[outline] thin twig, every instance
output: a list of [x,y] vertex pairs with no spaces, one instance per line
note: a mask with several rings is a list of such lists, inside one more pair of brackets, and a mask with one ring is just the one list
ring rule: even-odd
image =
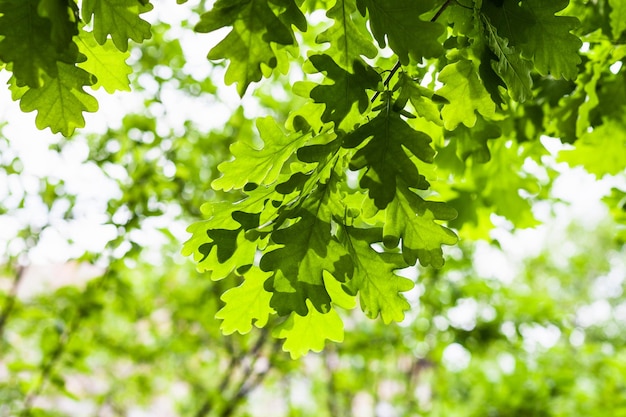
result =
[[6,302],[0,314],[0,341],[3,337],[6,323],[14,307],[17,297],[17,293],[26,269],[26,267],[22,265],[18,266],[10,289],[7,298]]
[[[394,66],[390,71],[383,84],[386,90],[391,80],[397,71],[401,68],[401,64],[399,59]],[[436,21],[446,9],[454,0],[447,0],[437,11],[433,17],[430,20],[431,23]],[[378,98],[381,93],[380,91],[376,91],[374,95],[371,99],[371,104]]]
[[[72,338],[78,330],[86,316],[89,297],[82,297],[82,303],[77,306],[69,323],[60,335],[58,344],[47,360],[42,365],[40,377],[37,383],[27,394],[23,403],[23,408],[20,415],[22,417],[28,417],[32,415],[32,410],[34,402],[41,394],[45,388],[47,383],[55,368],[61,360]],[[103,287],[105,282],[109,277],[110,269],[107,269],[94,285],[94,291],[98,291]],[[84,290],[89,292],[89,289]]]
[[[254,365],[259,356],[260,351],[267,339],[268,333],[267,329],[264,328],[253,346],[249,352],[239,355],[235,355],[233,350],[231,353],[232,356],[222,380],[219,385],[219,392],[223,393],[232,382],[231,379],[234,374],[234,367],[241,363],[244,355],[253,356],[252,362],[249,367],[245,370],[241,381],[237,390],[237,394],[241,391],[243,386],[253,371]],[[213,398],[209,395],[195,414],[195,417],[203,417],[209,415],[213,410]],[[229,410],[227,406],[220,415],[229,415],[223,413]],[[236,399],[238,394],[234,395]],[[233,401],[232,398],[229,403]]]

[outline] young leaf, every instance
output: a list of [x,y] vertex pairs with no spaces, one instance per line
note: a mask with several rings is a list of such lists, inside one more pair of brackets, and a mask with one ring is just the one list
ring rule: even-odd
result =
[[22,88],[18,93],[14,95],[14,99],[20,98],[20,108],[25,112],[37,111],[36,125],[40,130],[48,127],[55,133],[59,132],[66,136],[70,136],[77,127],[83,127],[85,123],[82,112],[94,112],[98,110],[98,103],[96,99],[84,91],[82,87],[92,85],[95,81],[93,76],[82,69],[73,65],[57,62],[57,77],[53,78],[47,75],[42,75],[43,83],[40,88]]
[[268,185],[276,181],[285,164],[310,137],[310,133],[302,133],[298,132],[290,134],[285,133],[272,117],[268,117],[257,119],[257,127],[264,144],[263,149],[254,149],[247,142],[237,141],[229,148],[236,159],[220,164],[218,168],[222,173],[221,177],[212,182],[212,186],[217,189],[228,191],[232,189],[240,189],[247,183],[253,183],[261,185]]
[[202,259],[198,261],[198,270],[211,271],[211,280],[219,280],[225,278],[236,269],[252,265],[256,254],[257,246],[256,241],[247,239],[245,232],[242,228],[237,230],[219,229],[211,229],[206,231],[208,239],[198,247],[198,251],[203,255]]
[[344,225],[340,240],[352,257],[355,266],[354,276],[345,284],[355,295],[358,291],[361,308],[369,318],[375,319],[380,314],[384,323],[404,320],[404,312],[410,308],[409,304],[401,293],[414,288],[414,283],[409,279],[396,275],[393,271],[408,266],[399,253],[379,253],[372,249],[370,245],[382,241],[381,228],[359,229]]
[[83,0],[82,5],[82,17],[85,22],[89,23],[93,16],[93,33],[97,42],[102,45],[106,42],[108,35],[110,35],[114,44],[120,51],[125,52],[128,50],[128,41],[132,40],[135,42],[140,43],[151,37],[151,27],[148,22],[140,18],[140,14],[147,12],[152,10],[152,5],[147,2],[142,2],[135,0]]
[[132,73],[130,66],[126,63],[126,59],[130,56],[130,52],[120,52],[113,44],[111,40],[107,40],[103,45],[98,44],[91,33],[82,31],[78,39],[78,44],[79,50],[87,59],[77,65],[97,77],[97,81],[92,87],[93,89],[104,88],[108,93],[112,93],[116,91],[130,91],[130,83],[128,75]]
[[223,333],[227,335],[237,332],[243,334],[250,332],[253,324],[259,328],[264,327],[267,323],[269,316],[273,311],[269,304],[272,295],[264,290],[263,284],[270,274],[262,271],[256,267],[252,267],[249,271],[244,274],[244,280],[242,284],[237,287],[227,290],[220,298],[225,302],[225,306],[216,313],[215,318],[223,320],[220,327]]
[[615,40],[619,39],[621,35],[626,29],[626,3],[622,0],[609,0],[609,4],[611,8],[610,16],[613,38]]
[[559,161],[567,162],[571,166],[581,165],[590,173],[600,178],[606,174],[616,175],[622,172],[626,169],[626,127],[619,121],[609,120],[597,127],[592,131],[583,135],[580,139],[575,142],[575,149],[571,150],[563,150],[559,152]]
[[431,90],[421,86],[406,73],[402,72],[399,76],[399,80],[394,89],[400,88],[400,93],[397,100],[400,102],[410,101],[418,115],[429,121],[441,126],[443,124],[438,106],[432,99],[434,94]]
[[309,351],[320,352],[324,347],[326,339],[337,342],[342,342],[344,337],[343,323],[337,312],[333,308],[325,313],[318,312],[313,306],[311,301],[307,300],[307,309],[309,313],[305,317],[292,313],[287,320],[275,328],[272,334],[275,338],[285,339],[283,350],[290,353],[292,359],[296,359],[303,356]]
[[362,55],[368,58],[374,58],[377,53],[377,49],[372,43],[371,36],[366,36],[368,33],[365,29],[363,24],[357,25],[356,20],[353,15],[356,10],[355,0],[336,0],[335,4],[330,8],[326,14],[328,17],[334,20],[334,24],[325,31],[319,34],[316,38],[316,43],[330,43],[330,46],[324,53],[329,56],[342,68],[347,71],[352,71],[354,61],[360,60]]
[[448,65],[439,73],[438,80],[445,85],[436,92],[447,99],[449,103],[444,105],[441,113],[444,123],[444,127],[449,130],[453,130],[461,123],[470,128],[476,124],[477,117],[476,111],[486,117],[490,117],[494,115],[495,111],[495,104],[479,78],[472,62],[468,60],[461,60]]
[[388,246],[395,247],[401,239],[403,257],[408,265],[413,265],[419,259],[421,265],[426,266],[430,265],[437,268],[443,267],[444,262],[441,245],[453,245],[457,243],[458,239],[454,232],[436,222],[436,220],[452,220],[457,216],[456,211],[444,203],[424,200],[406,187],[402,187],[396,194],[395,198],[388,206],[386,212],[386,221],[383,228],[384,240]]

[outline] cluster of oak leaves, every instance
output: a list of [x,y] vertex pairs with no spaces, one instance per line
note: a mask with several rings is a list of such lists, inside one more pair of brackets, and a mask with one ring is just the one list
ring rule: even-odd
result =
[[[457,215],[450,179],[450,163],[443,158],[448,151],[461,164],[487,162],[491,154],[486,141],[502,137],[502,126],[519,105],[533,96],[536,82],[576,79],[582,42],[573,32],[579,19],[557,13],[568,6],[568,0],[458,0],[217,0],[202,17],[194,30],[207,33],[226,27],[229,33],[207,54],[210,60],[226,60],[225,82],[244,94],[250,84],[272,75],[288,73],[291,64],[300,62],[307,73],[322,75],[320,83],[305,81],[294,84],[293,92],[303,98],[303,105],[292,113],[284,126],[269,117],[258,119],[259,142],[237,141],[231,148],[234,159],[220,165],[221,176],[212,187],[237,194],[237,202],[209,202],[202,208],[207,219],[190,226],[191,238],[183,247],[214,280],[237,276],[236,285],[221,296],[226,306],[218,312],[224,333],[249,332],[253,325],[264,327],[272,317],[283,317],[273,330],[293,357],[322,348],[326,339],[342,341],[344,327],[336,308],[353,309],[358,303],[368,317],[400,322],[410,305],[402,294],[415,284],[395,271],[419,264],[437,268],[443,265],[442,245],[455,245],[458,236],[439,221],[452,221]],[[97,111],[97,101],[83,89],[104,87],[108,92],[129,89],[128,43],[150,38],[150,25],[139,16],[153,7],[147,0],[83,0],[80,7],[72,0],[0,1],[0,58],[13,74],[9,87],[24,112],[37,110],[36,126],[69,135],[85,123],[81,113]],[[327,20],[320,25],[306,17],[324,9]],[[387,46],[394,54],[391,59],[379,58],[379,51]],[[434,157],[446,145],[440,164]]]

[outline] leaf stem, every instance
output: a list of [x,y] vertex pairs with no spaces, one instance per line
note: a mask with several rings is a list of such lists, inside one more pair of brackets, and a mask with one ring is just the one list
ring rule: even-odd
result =
[[[394,66],[390,71],[383,83],[386,90],[391,80],[397,71],[401,68],[401,64],[399,59]],[[446,0],[430,20],[431,23],[436,21],[446,9],[454,0]],[[371,99],[372,104],[379,96],[381,92],[377,90],[374,95]]]

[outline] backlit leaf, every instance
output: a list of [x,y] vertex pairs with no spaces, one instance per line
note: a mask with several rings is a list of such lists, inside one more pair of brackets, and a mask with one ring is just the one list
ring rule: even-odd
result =
[[472,62],[467,60],[463,60],[447,65],[439,74],[438,79],[445,85],[436,92],[450,102],[444,105],[442,111],[442,116],[445,128],[449,130],[453,130],[461,123],[468,127],[473,127],[476,123],[477,118],[476,113],[479,113],[486,117],[494,116],[495,110],[495,104],[479,78]]
[[128,41],[131,40],[135,42],[140,43],[151,37],[151,27],[149,23],[141,18],[140,15],[149,11],[153,8],[149,2],[142,2],[135,0],[83,0],[81,12],[82,17],[86,23],[90,23],[93,17],[93,33],[96,40],[101,45],[105,44],[108,36],[110,35],[114,44],[120,51],[125,52],[128,50]]
[[276,338],[285,339],[283,350],[290,353],[291,359],[296,359],[304,355],[309,351],[319,352],[324,349],[326,339],[337,342],[342,342],[344,337],[343,322],[335,310],[331,309],[325,313],[318,312],[313,306],[311,301],[307,300],[307,308],[309,312],[306,316],[301,316],[295,313],[291,314],[286,321],[282,323],[274,329],[273,334]]
[[125,60],[130,56],[130,52],[120,52],[113,44],[111,40],[107,40],[103,45],[98,44],[90,32],[82,32],[78,38],[78,42],[79,50],[87,59],[78,66],[97,77],[97,82],[91,87],[97,89],[101,87],[105,89],[108,93],[112,93],[116,91],[130,91],[130,82],[128,77],[132,72],[132,70]]
[[39,129],[49,128],[55,133],[59,132],[66,136],[70,136],[77,127],[83,127],[85,123],[82,112],[94,112],[98,110],[98,104],[95,98],[84,91],[83,87],[92,85],[95,81],[89,73],[75,66],[58,62],[57,67],[57,77],[53,78],[47,75],[42,75],[43,83],[40,88],[27,88],[21,91],[20,107],[25,112],[37,111],[36,124]]
[[402,321],[404,317],[404,312],[411,307],[402,293],[413,288],[414,284],[411,280],[397,275],[393,272],[407,266],[401,254],[393,253],[379,253],[372,249],[370,245],[381,241],[382,237],[381,230],[376,228],[370,229],[358,229],[346,226],[342,235],[342,243],[353,258],[355,267],[354,275],[346,285],[354,294],[358,293],[361,307],[368,317],[375,318],[379,315],[386,324],[392,321]]
[[227,335],[236,332],[243,334],[250,332],[253,324],[258,327],[264,327],[273,311],[269,305],[271,294],[264,290],[263,285],[269,274],[262,271],[254,267],[244,274],[244,280],[242,284],[225,292],[220,299],[225,302],[225,306],[216,313],[215,317],[222,320],[221,330]]

